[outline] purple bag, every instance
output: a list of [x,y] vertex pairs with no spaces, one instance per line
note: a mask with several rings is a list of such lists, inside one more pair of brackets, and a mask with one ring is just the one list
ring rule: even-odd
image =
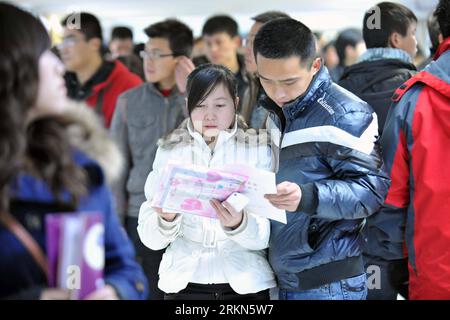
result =
[[105,259],[104,238],[104,227],[102,214],[82,212],[83,213],[66,213],[48,214],[46,217],[46,243],[49,268],[49,286],[59,288],[68,289],[71,293],[71,299],[83,299],[92,292],[101,288],[104,286],[103,276]]

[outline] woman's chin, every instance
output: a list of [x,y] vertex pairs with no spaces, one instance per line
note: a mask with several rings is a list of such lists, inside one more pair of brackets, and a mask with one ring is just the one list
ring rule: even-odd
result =
[[214,128],[212,129],[206,129],[203,131],[203,135],[206,137],[213,138],[213,137],[217,137],[219,135],[220,131],[218,128]]

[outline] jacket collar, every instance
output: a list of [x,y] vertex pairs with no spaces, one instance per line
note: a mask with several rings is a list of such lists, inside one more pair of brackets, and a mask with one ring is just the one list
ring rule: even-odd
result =
[[296,118],[298,114],[304,110],[310,104],[315,101],[316,97],[322,93],[324,89],[330,85],[332,81],[330,76],[326,67],[322,65],[317,74],[313,78],[308,88],[305,93],[298,97],[294,100],[284,105],[282,108],[283,113],[286,120],[292,120]]
[[238,73],[244,82],[247,83],[249,82],[249,76],[246,70],[245,65],[245,58],[243,55],[239,54],[237,54],[237,59],[239,67],[239,69]]
[[[149,90],[153,93],[164,98],[163,94],[157,88],[155,83],[148,82],[146,83],[148,90]],[[177,96],[181,95],[181,94],[178,89],[177,85],[175,85],[172,89],[168,97]]]
[[113,76],[114,72],[123,65],[118,65],[118,63],[104,60],[100,67],[86,83],[82,85],[79,82],[75,72],[66,72],[64,76],[68,90],[68,94],[72,99],[79,100],[84,100],[92,94],[106,86],[107,84]]
[[[238,126],[237,115],[235,121],[233,128],[229,130],[221,130],[219,133],[215,147],[216,148],[221,145],[223,144],[235,135],[237,131]],[[194,129],[193,125],[190,118],[188,119],[187,128],[189,133],[194,140],[202,145],[207,146],[207,145],[202,135]]]
[[111,69],[112,68],[106,79],[103,81],[94,85],[92,91],[93,93],[97,93],[101,90],[102,90],[108,86],[110,86],[117,80],[122,77],[126,76],[127,73],[130,73],[123,63],[118,60],[116,60],[109,62],[105,62],[105,65],[110,65]]
[[447,37],[439,46],[436,51],[435,56],[434,54],[433,60],[437,60],[443,53],[449,50],[450,50],[450,37]]
[[386,48],[380,47],[378,48],[371,48],[364,52],[358,60],[358,62],[371,61],[383,60],[388,59],[394,59],[402,61],[405,63],[411,64],[412,60],[405,50],[394,48]]

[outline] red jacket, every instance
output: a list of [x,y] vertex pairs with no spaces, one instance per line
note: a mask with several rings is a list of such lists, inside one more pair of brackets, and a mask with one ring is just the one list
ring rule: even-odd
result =
[[104,116],[105,126],[109,128],[114,111],[117,99],[120,94],[143,83],[141,79],[136,75],[130,72],[121,62],[116,60],[114,69],[105,81],[94,86],[90,95],[85,102],[95,110],[98,98],[102,96],[102,112]]
[[434,61],[422,71],[403,84],[394,95],[394,102],[384,129],[382,139],[383,155],[388,172],[390,172],[392,181],[383,209],[392,216],[399,213],[405,217],[405,247],[409,260],[410,281],[409,294],[411,299],[450,299],[450,36],[440,46]]

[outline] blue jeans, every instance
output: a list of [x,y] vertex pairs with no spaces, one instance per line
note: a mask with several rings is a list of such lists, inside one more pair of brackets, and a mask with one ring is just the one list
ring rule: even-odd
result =
[[279,297],[280,300],[365,300],[367,296],[366,273],[355,277],[345,279],[318,287],[313,289],[296,292],[288,291],[280,288]]

